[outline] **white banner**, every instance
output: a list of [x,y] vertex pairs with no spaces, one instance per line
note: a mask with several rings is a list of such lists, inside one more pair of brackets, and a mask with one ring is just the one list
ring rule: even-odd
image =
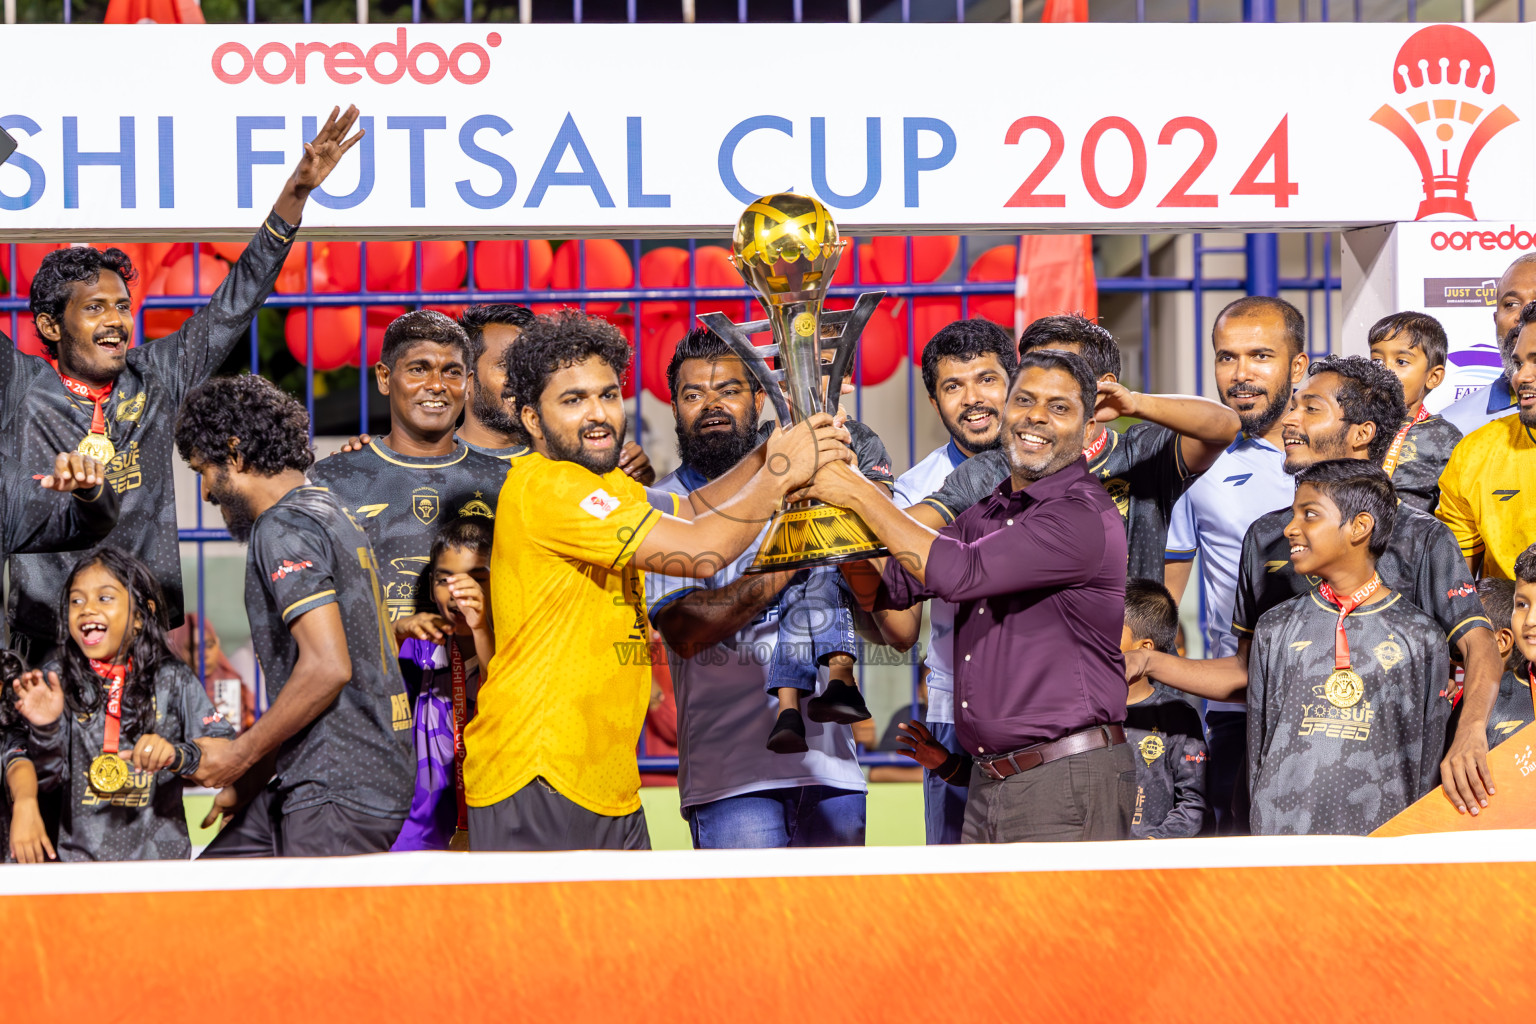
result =
[[1426,223],[1401,225],[1395,230],[1396,308],[1422,310],[1441,320],[1450,340],[1446,379],[1426,403],[1434,412],[1493,380],[1503,371],[1493,316],[1499,300],[1497,285],[1502,274],[1515,259],[1536,252],[1536,222],[1505,221],[1501,223]]
[[[0,238],[243,238],[277,194],[304,141],[334,104],[358,104],[370,131],[305,215],[312,237],[450,237],[723,234],[752,196],[790,188],[819,195],[846,231],[1064,230],[1113,231],[1335,227],[1424,219],[1521,221],[1536,218],[1530,171],[1536,151],[1536,93],[1530,62],[1536,28],[1528,25],[927,25],[7,26],[0,75],[0,120],[21,148],[0,171]],[[59,70],[127,60],[134,72],[120,80]]]

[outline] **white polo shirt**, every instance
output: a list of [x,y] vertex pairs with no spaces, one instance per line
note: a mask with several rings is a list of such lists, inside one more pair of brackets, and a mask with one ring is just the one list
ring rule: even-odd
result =
[[[928,669],[928,698],[926,722],[954,723],[953,639],[956,605],[934,598],[929,603],[930,639],[924,662]],[[928,496],[940,490],[951,471],[963,463],[967,457],[951,439],[898,478],[895,485],[895,499],[899,507],[906,508],[919,504]]]
[[[667,647],[678,712],[679,786],[682,808],[765,790],[816,785],[866,793],[867,784],[856,758],[856,746],[849,726],[805,721],[807,753],[778,755],[765,747],[779,711],[778,701],[766,692],[768,670],[777,641],[780,608],[776,602],[731,638],[684,660]],[[698,589],[720,590],[738,579],[755,557],[762,537],[731,565],[706,580],[644,573],[651,622],[668,603]],[[685,496],[708,482],[686,465],[659,481],[653,488]],[[826,686],[828,669],[818,668],[818,689]]]
[[[1188,561],[1200,554],[1200,581],[1207,619],[1207,658],[1229,657],[1237,652],[1237,640],[1231,630],[1232,612],[1244,537],[1250,525],[1262,515],[1291,504],[1294,497],[1294,478],[1284,472],[1284,452],[1260,439],[1239,435],[1204,474],[1194,481],[1174,506],[1164,557],[1169,561]],[[1208,709],[1246,711],[1245,703],[1209,702]]]

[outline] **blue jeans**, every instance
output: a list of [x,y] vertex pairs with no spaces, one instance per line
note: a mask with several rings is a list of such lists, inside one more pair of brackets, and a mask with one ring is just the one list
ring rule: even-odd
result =
[[817,690],[817,666],[827,663],[832,655],[841,653],[856,657],[859,652],[850,602],[840,572],[834,567],[819,567],[799,572],[779,596],[780,618],[774,655],[770,664],[765,690],[772,697],[782,688],[791,688],[810,694]]
[[[924,796],[926,841],[927,845],[960,844],[969,788],[951,785],[930,770],[924,769]],[[959,749],[955,725],[951,723],[927,723],[929,730],[937,741],[953,752]]]
[[865,844],[866,794],[817,785],[760,791],[685,808],[695,849],[768,848],[837,846],[861,846]]

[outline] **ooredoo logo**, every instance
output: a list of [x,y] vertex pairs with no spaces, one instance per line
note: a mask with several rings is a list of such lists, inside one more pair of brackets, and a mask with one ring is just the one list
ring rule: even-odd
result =
[[1394,87],[1403,109],[1384,104],[1369,119],[1393,133],[1410,152],[1421,176],[1424,192],[1415,220],[1438,214],[1453,214],[1476,220],[1468,192],[1472,167],[1484,147],[1496,134],[1519,119],[1504,104],[1488,109],[1495,84],[1494,60],[1478,36],[1453,24],[1438,24],[1416,32],[1401,47],[1394,62]]
[[253,52],[240,42],[227,42],[214,49],[211,60],[212,71],[219,81],[233,85],[246,83],[253,75],[262,82],[273,85],[286,83],[305,84],[309,73],[318,66],[333,83],[346,85],[360,82],[365,74],[375,84],[391,84],[408,77],[417,84],[432,85],[451,75],[460,84],[478,84],[490,71],[490,57],[486,47],[495,48],[501,44],[501,35],[494,31],[485,36],[486,48],[474,42],[461,43],[448,52],[432,41],[409,45],[406,27],[399,27],[394,42],[380,42],[366,51],[354,43],[296,42],[291,47],[281,42],[264,43]]
[[1512,223],[1508,228],[1498,231],[1437,231],[1431,236],[1430,245],[1436,251],[1454,250],[1461,251],[1476,249],[1483,251],[1494,251],[1529,250],[1536,246],[1536,235],[1526,230],[1518,230]]

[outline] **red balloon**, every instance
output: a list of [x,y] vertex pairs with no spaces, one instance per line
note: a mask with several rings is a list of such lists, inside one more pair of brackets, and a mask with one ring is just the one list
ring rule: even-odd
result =
[[15,316],[15,323],[13,329],[10,316],[0,313],[0,328],[9,333],[17,349],[26,354],[47,357],[47,351],[37,333],[32,315],[27,312],[17,312]]
[[[411,242],[367,242],[367,288],[372,291],[396,291],[409,289],[414,279],[414,248]],[[361,245],[355,242],[330,242],[325,245],[323,255],[318,245],[316,253],[317,273],[322,260],[325,268],[326,292],[356,292],[361,290]]]
[[[355,359],[362,331],[362,316],[360,307],[320,307],[313,310],[314,324],[313,368],[318,372],[333,370],[347,364],[350,358]],[[306,311],[300,307],[289,311],[285,326],[286,341],[290,352],[301,365],[306,362]]]
[[961,318],[961,303],[959,297],[918,297],[913,299],[913,331],[924,347],[940,329]]
[[[464,243],[459,241],[429,241],[420,243],[421,251],[421,290],[426,291],[460,291],[465,285],[467,267],[467,249]],[[415,284],[414,262],[408,271],[408,282]]]
[[203,251],[211,250],[215,254],[232,263],[238,262],[246,247],[246,243],[233,243],[215,242],[203,244]]
[[[578,266],[578,257],[584,252],[586,290],[624,289],[634,285],[634,266],[624,246],[612,239],[589,239],[583,244],[575,240],[565,242],[555,252],[550,285],[553,290],[575,290],[583,286]],[[620,305],[617,301],[588,302],[586,310],[589,314],[601,316],[616,312]]]
[[[306,273],[306,251],[308,246],[300,241],[293,246],[278,276],[275,288],[276,292],[288,294],[305,292],[308,279]],[[329,265],[325,259],[326,245],[319,243],[314,243],[313,276],[314,291],[318,293],[335,292],[341,289],[331,283]]]
[[1016,245],[998,245],[982,253],[973,263],[966,278],[972,281],[999,281],[1014,280],[1017,270],[1018,249]]
[[686,249],[674,246],[664,246],[652,250],[642,255],[639,265],[639,277],[641,286],[645,288],[674,288],[687,286],[687,268],[690,255]]
[[[949,267],[958,251],[960,237],[952,235],[940,236],[916,236],[912,238],[912,282],[926,282],[937,280]],[[870,244],[876,269],[880,276],[879,280],[886,282],[898,282],[906,279],[906,238],[887,236],[872,239]]]
[[61,243],[26,243],[16,244],[17,269],[13,279],[10,263],[10,244],[0,243],[0,270],[14,285],[14,293],[20,297],[26,297],[29,293],[31,281],[42,260],[48,253],[66,247]]
[[[475,250],[475,284],[478,289],[491,291],[541,290],[549,287],[553,258],[553,250],[549,240],[535,239],[526,242],[519,240],[494,240],[477,243]],[[525,283],[524,267],[525,247],[529,272]]]
[[[701,246],[696,248],[693,261],[694,267],[694,283],[699,288],[744,288],[745,284],[740,274],[730,262],[730,252],[721,246]],[[685,287],[688,279],[685,273],[680,280]]]
[[889,379],[904,362],[907,352],[905,322],[880,308],[873,314],[860,337],[856,361],[855,382],[861,386],[877,385]]
[[[393,321],[409,311],[406,306],[369,306],[365,310],[366,352],[362,365],[371,367],[378,362],[382,353],[384,332]],[[358,366],[358,348],[354,345],[347,360],[347,365]]]
[[672,397],[667,381],[667,368],[679,344],[687,332],[683,323],[675,321],[665,326],[647,345],[643,354],[644,364],[644,387],[654,396],[664,402],[670,402]]
[[211,254],[203,253],[197,262],[199,272],[194,282],[194,260],[189,252],[166,268],[163,276],[159,280],[163,282],[161,291],[155,293],[171,296],[209,295],[223,282],[230,272],[229,265]]

